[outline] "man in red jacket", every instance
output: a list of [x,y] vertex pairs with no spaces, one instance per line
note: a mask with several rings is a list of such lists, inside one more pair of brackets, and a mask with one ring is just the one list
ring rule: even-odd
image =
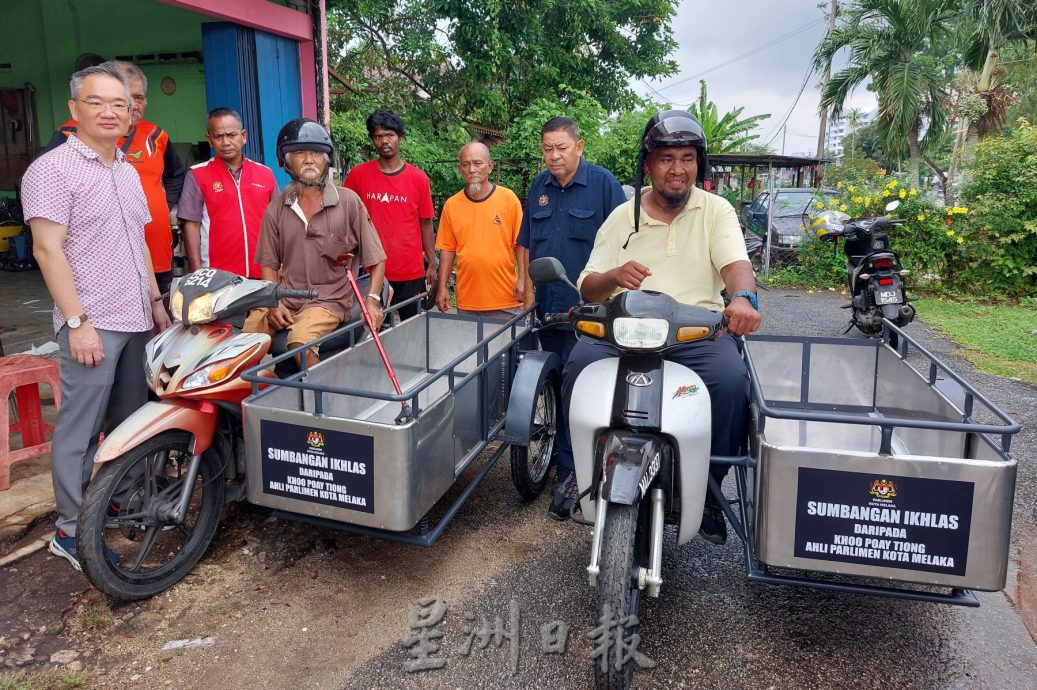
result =
[[272,169],[243,157],[243,150],[247,139],[240,114],[230,108],[216,108],[209,113],[207,123],[207,138],[215,154],[210,161],[192,167],[187,176],[177,214],[183,223],[189,270],[193,272],[202,267],[210,267],[253,278],[261,278],[261,266],[254,261],[263,215],[270,201],[279,192]]
[[[132,99],[129,132],[118,140],[118,146],[138,174],[146,197],[151,220],[145,227],[145,239],[153,265],[159,291],[164,294],[168,293],[172,275],[172,233],[170,221],[170,210],[179,200],[186,172],[185,167],[169,140],[168,134],[157,125],[143,119],[147,103],[147,79],[142,70],[134,64],[123,61],[110,61],[103,65],[113,68],[124,77],[129,85]],[[44,153],[65,143],[69,135],[77,132],[78,124],[73,118],[61,126],[45,148]]]

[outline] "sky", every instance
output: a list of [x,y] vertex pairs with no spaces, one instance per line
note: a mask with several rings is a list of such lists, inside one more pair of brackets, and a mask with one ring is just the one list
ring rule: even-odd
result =
[[[678,46],[673,56],[678,65],[678,74],[661,79],[634,83],[638,93],[658,101],[665,99],[677,106],[686,106],[699,97],[699,79],[706,79],[709,97],[722,113],[744,105],[743,117],[770,112],[771,117],[761,122],[755,133],[765,142],[773,136],[772,149],[780,153],[782,149],[781,119],[794,102],[807,73],[813,53],[826,31],[827,21],[816,0],[682,0],[671,26]],[[815,155],[819,122],[818,110],[821,76],[812,73],[785,126],[785,153]],[[873,95],[860,86],[850,97],[844,108],[858,107],[870,112],[877,106]],[[803,31],[769,47],[708,72],[700,77],[694,76],[804,27]]]

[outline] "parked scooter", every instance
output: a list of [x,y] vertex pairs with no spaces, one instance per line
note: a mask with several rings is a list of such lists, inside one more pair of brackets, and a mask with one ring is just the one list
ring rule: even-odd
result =
[[260,363],[270,348],[270,335],[240,331],[250,308],[275,307],[282,298],[315,298],[313,291],[283,289],[271,282],[244,278],[228,272],[205,268],[184,277],[171,295],[171,311],[175,324],[147,343],[144,364],[147,383],[159,400],[147,403],[104,439],[95,462],[103,463],[85,493],[77,529],[78,552],[85,572],[97,589],[121,600],[151,597],[180,580],[203,555],[214,535],[224,503],[245,497],[245,465],[241,403],[252,391],[252,385],[240,379],[241,373]]
[[[649,291],[626,291],[602,304],[580,304],[567,314],[546,314],[545,325],[568,320],[581,338],[596,339],[617,347],[621,355],[589,364],[576,381],[568,416],[582,513],[594,517],[589,572],[591,585],[597,588],[596,622],[614,642],[606,646],[607,654],[594,662],[596,688],[628,688],[635,663],[631,656],[631,637],[637,633],[641,593],[657,598],[662,582],[663,525],[679,524],[677,544],[684,544],[699,532],[709,478],[711,422],[710,395],[697,373],[664,357],[669,349],[694,341],[714,338],[722,326],[723,315],[703,308],[681,304],[668,295]],[[546,257],[530,262],[529,273],[535,283],[562,281],[573,287],[557,259]]]
[[[887,319],[900,328],[914,320],[915,310],[909,303],[911,299],[907,297],[902,278],[910,272],[902,268],[898,255],[889,246],[887,230],[890,226],[904,224],[903,220],[883,216],[858,219],[850,222],[847,214],[837,211],[826,211],[813,220],[817,237],[837,243],[839,238],[844,238],[844,252],[847,257],[847,283],[852,302],[844,308],[851,308],[851,319],[846,331],[855,326],[867,336],[872,337],[882,334],[883,319]],[[899,207],[899,201],[892,201],[886,207],[887,214]]]

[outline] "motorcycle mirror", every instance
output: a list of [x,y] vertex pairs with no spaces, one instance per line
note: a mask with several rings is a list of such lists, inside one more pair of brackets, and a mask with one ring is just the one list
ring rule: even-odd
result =
[[891,212],[897,209],[900,204],[900,200],[894,200],[885,205],[885,209],[887,213]]
[[529,263],[529,275],[531,280],[535,283],[564,282],[575,290],[576,288],[568,278],[564,268],[560,261],[554,257],[541,257]]

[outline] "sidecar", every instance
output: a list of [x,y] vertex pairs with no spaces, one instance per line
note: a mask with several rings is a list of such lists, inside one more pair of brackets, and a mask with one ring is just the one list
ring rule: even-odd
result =
[[[350,334],[356,341],[344,351],[282,380],[262,375],[298,353],[295,349],[261,364],[242,377],[254,383],[254,394],[243,402],[248,502],[274,509],[278,516],[387,539],[430,546],[506,451],[510,451],[512,481],[524,501],[534,499],[547,483],[556,427],[560,367],[557,356],[536,351],[527,312],[507,322],[426,311],[381,332],[381,340],[403,391],[396,395],[374,342],[358,322],[304,347],[319,346],[324,339]],[[441,501],[455,484],[464,488]]]
[[904,332],[886,320],[882,339],[866,340],[753,335],[745,339],[744,357],[752,378],[751,431],[747,457],[715,459],[735,466],[738,515],[725,500],[725,511],[742,541],[749,581],[891,596],[914,600],[978,606],[973,590],[996,591],[1005,587],[1017,464],[1009,453],[1012,436],[1021,429],[1013,419]]

